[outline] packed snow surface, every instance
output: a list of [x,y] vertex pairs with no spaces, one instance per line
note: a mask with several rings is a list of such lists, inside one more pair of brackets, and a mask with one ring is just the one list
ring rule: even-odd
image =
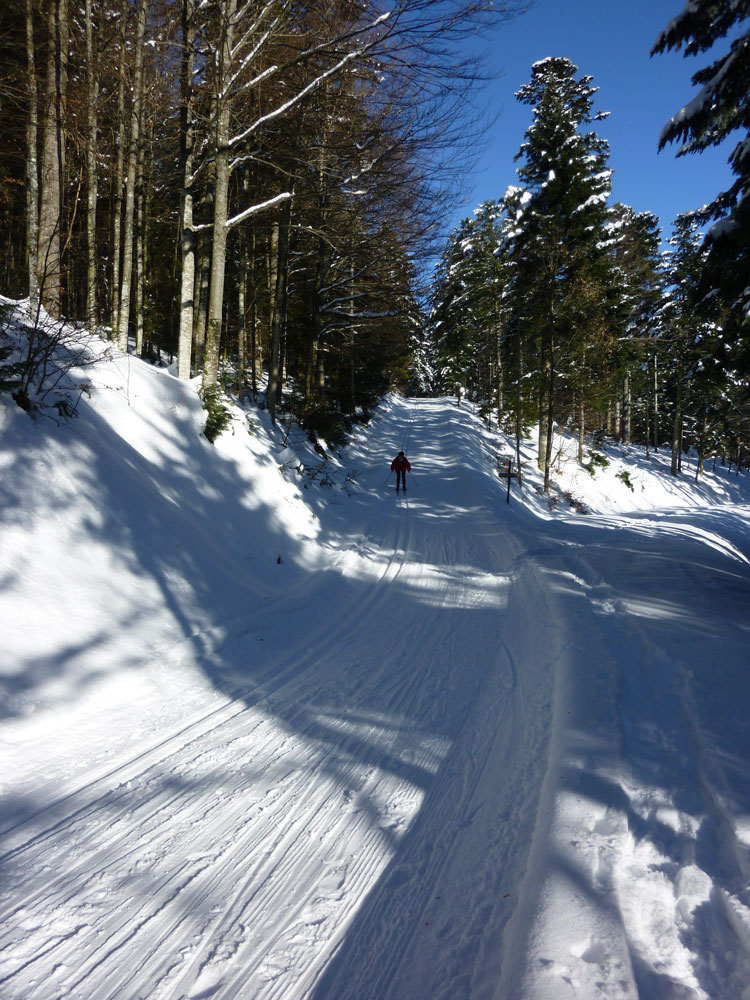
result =
[[[513,481],[509,505],[495,466],[512,445],[456,400],[388,398],[347,447],[326,462],[256,410],[211,445],[200,435],[203,417],[194,385],[121,355],[90,369],[76,420],[33,419],[5,397],[0,402],[0,619],[2,626],[0,993],[4,1000],[563,1000],[750,999],[750,732],[748,722],[750,534],[748,477],[718,466],[694,484],[694,466],[673,479],[664,456],[605,447],[610,466],[589,477],[559,441],[553,501],[538,493],[529,442],[523,490]],[[388,463],[402,447],[413,465],[408,494],[396,497]]]

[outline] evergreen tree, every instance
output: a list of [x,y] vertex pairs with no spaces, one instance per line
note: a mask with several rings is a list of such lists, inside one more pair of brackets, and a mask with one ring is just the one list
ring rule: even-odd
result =
[[485,414],[499,405],[502,391],[502,368],[500,356],[500,341],[502,329],[501,299],[503,286],[502,265],[497,256],[500,239],[498,221],[502,213],[502,206],[495,202],[487,202],[477,209],[472,219],[465,219],[453,234],[438,267],[432,291],[431,325],[436,346],[438,382],[440,390],[460,396],[465,390]]
[[549,485],[553,422],[560,397],[571,403],[577,392],[580,396],[590,378],[585,362],[592,339],[604,345],[608,337],[607,317],[612,281],[605,226],[611,173],[607,166],[608,144],[594,132],[581,129],[607,116],[593,110],[595,90],[590,76],[577,77],[578,69],[568,58],[551,57],[533,65],[531,80],[516,94],[519,100],[534,107],[534,118],[516,159],[524,158],[518,174],[525,187],[525,196],[516,195],[517,215],[511,253],[516,267],[514,309],[520,310],[516,320],[526,327],[525,341],[534,340],[538,362],[536,372],[540,420],[538,463],[545,475],[545,490]]
[[661,232],[658,218],[649,212],[637,213],[632,207],[618,203],[613,206],[609,225],[616,292],[617,335],[619,347],[615,372],[619,381],[612,395],[618,415],[616,432],[627,444],[639,421],[643,439],[648,443],[657,412],[657,398],[654,388],[654,373],[657,369],[655,347],[661,326],[660,322],[663,287],[663,258],[660,250]]
[[684,56],[694,56],[707,51],[734,30],[735,35],[726,51],[693,75],[692,83],[700,89],[693,99],[667,123],[659,138],[659,149],[672,142],[681,143],[677,156],[701,151],[739,133],[729,161],[735,180],[729,189],[718,194],[711,203],[696,213],[698,221],[718,220],[708,230],[706,238],[708,253],[702,290],[711,303],[717,292],[729,312],[728,321],[741,329],[745,342],[744,369],[750,369],[750,286],[747,277],[750,266],[750,90],[750,0],[735,0],[731,3],[718,3],[714,0],[690,0],[657,39],[651,54],[684,47]]
[[671,473],[676,476],[680,471],[684,437],[686,428],[699,447],[701,462],[706,448],[710,414],[718,400],[723,381],[716,358],[716,347],[720,331],[715,324],[703,316],[700,309],[700,288],[706,253],[696,220],[687,213],[677,217],[667,257],[669,287],[664,306],[667,372],[670,404],[672,409],[672,452]]

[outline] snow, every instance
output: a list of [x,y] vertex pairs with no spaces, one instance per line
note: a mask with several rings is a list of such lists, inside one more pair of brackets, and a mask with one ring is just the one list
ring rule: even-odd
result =
[[[574,441],[558,434],[551,499],[539,493],[531,442],[525,442],[523,491],[515,480],[509,505],[495,465],[514,445],[453,399],[387,399],[345,450],[323,462],[304,438],[271,427],[265,412],[241,413],[213,447],[199,434],[203,419],[196,386],[130,357],[114,356],[85,371],[92,388],[73,420],[35,419],[0,396],[2,793],[0,977],[2,998],[340,1000],[707,998],[750,1000],[750,729],[746,707],[750,580],[750,482],[721,466],[694,482],[695,464],[674,479],[665,454],[603,444],[608,464],[592,477],[575,462]],[[387,468],[401,447],[414,467],[407,496],[396,498]]]

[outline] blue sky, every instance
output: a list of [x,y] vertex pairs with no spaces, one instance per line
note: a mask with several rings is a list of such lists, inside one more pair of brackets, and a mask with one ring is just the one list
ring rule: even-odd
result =
[[[599,88],[596,109],[610,111],[610,117],[595,127],[610,143],[614,199],[659,216],[668,235],[675,215],[706,203],[731,184],[732,175],[727,163],[728,147],[677,159],[674,146],[657,153],[658,135],[665,124],[696,92],[689,78],[707,63],[707,55],[684,59],[682,53],[671,52],[651,58],[649,52],[657,36],[683,8],[684,0],[551,0],[537,0],[526,13],[500,29],[490,42],[489,63],[502,76],[490,84],[484,95],[493,113],[499,113],[474,173],[466,180],[467,194],[456,215],[456,224],[484,200],[501,197],[508,185],[517,183],[515,156],[531,119],[532,109],[518,102],[513,94],[530,79],[532,63],[549,55],[569,57]],[[717,45],[720,52],[726,48],[726,41]]]

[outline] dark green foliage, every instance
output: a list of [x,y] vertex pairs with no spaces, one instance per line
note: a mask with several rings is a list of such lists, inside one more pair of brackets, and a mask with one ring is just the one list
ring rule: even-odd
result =
[[622,481],[627,488],[634,492],[635,489],[631,479],[628,471],[623,470],[616,474],[616,478]]
[[715,306],[717,295],[728,312],[724,322],[742,336],[741,352],[745,371],[750,370],[750,286],[747,279],[750,268],[750,50],[750,3],[746,0],[731,3],[718,3],[714,0],[692,0],[658,38],[652,53],[684,48],[684,56],[696,56],[710,50],[730,34],[734,35],[726,49],[693,75],[692,82],[699,90],[684,110],[671,119],[660,134],[659,147],[679,142],[678,156],[700,151],[719,144],[739,131],[738,141],[728,158],[735,180],[728,190],[717,194],[712,202],[695,214],[698,221],[719,220],[708,232],[706,242],[708,253],[701,288],[708,304]]
[[453,233],[439,265],[432,291],[432,309],[430,320],[436,351],[436,382],[439,391],[456,394],[462,389],[478,402],[483,413],[498,405],[501,380],[499,361],[499,344],[503,326],[502,294],[504,283],[504,263],[496,254],[501,241],[503,204],[488,201],[483,205]]
[[229,427],[231,420],[231,413],[226,405],[224,393],[219,386],[201,388],[200,395],[207,417],[203,433],[209,442],[213,443],[220,434]]
[[342,413],[336,413],[323,406],[317,406],[304,411],[300,419],[301,426],[306,430],[311,441],[316,442],[319,437],[333,447],[343,446],[347,440],[348,421]]
[[510,293],[514,320],[525,343],[524,354],[536,359],[535,387],[538,395],[541,427],[538,461],[548,489],[553,425],[568,413],[579,412],[581,397],[593,383],[600,383],[609,364],[613,343],[613,271],[606,230],[610,184],[607,143],[594,132],[583,129],[607,116],[593,111],[594,92],[591,76],[577,77],[578,69],[569,59],[555,57],[533,64],[531,81],[517,93],[518,100],[533,107],[534,118],[517,157],[524,160],[517,173],[526,186],[523,194],[514,193],[515,225],[509,253],[516,269]]
[[589,454],[589,461],[583,465],[584,469],[594,478],[598,469],[604,469],[608,467],[610,463],[609,459],[604,455],[598,452],[592,450]]

